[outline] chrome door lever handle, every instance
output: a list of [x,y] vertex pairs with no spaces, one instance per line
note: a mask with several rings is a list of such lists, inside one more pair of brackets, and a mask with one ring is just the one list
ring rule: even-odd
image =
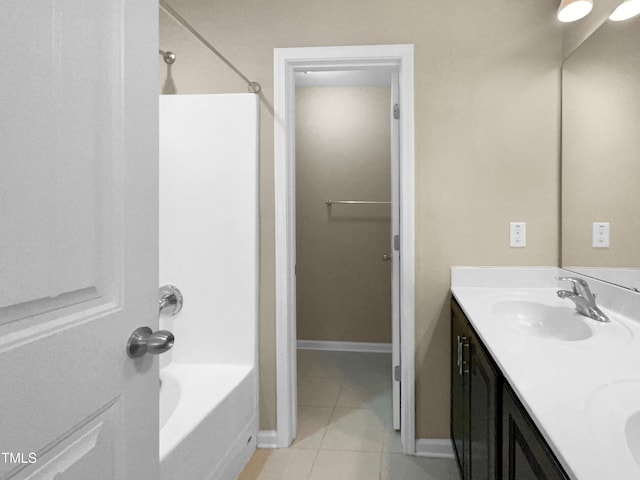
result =
[[127,345],[127,352],[130,358],[138,358],[142,356],[146,353],[157,355],[165,352],[169,350],[173,347],[175,339],[174,335],[170,332],[165,330],[161,330],[154,332],[148,327],[138,327],[130,336]]
[[383,261],[387,262],[392,260],[392,259],[391,255],[387,254],[383,254],[382,257]]

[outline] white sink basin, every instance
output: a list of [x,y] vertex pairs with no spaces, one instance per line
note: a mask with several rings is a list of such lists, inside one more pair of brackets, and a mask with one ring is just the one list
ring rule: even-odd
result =
[[509,322],[509,327],[522,330],[544,338],[566,341],[578,341],[585,340],[593,336],[594,330],[590,324],[591,320],[578,314],[573,308],[562,306],[552,306],[533,301],[521,300],[511,300],[507,301],[499,301],[492,306],[492,312],[499,318]]
[[638,471],[638,478],[640,478],[640,379],[635,379],[619,381],[603,385],[597,388],[590,394],[586,403],[592,424],[592,432],[595,438],[599,437],[602,443],[613,450],[626,451],[625,461],[634,463]]
[[637,465],[640,467],[640,410],[628,417],[625,427],[625,433],[627,445]]

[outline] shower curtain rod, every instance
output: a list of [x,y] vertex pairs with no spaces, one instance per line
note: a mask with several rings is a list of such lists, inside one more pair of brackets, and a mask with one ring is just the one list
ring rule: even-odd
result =
[[176,21],[186,29],[200,41],[248,84],[248,89],[250,93],[260,93],[261,87],[258,82],[252,81],[248,78],[228,60],[209,42],[177,12],[164,0],[159,0],[160,7]]

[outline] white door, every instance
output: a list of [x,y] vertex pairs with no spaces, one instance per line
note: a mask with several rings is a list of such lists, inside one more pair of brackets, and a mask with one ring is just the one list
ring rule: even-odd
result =
[[392,296],[392,365],[393,377],[392,381],[393,407],[393,428],[398,431],[400,427],[401,384],[400,379],[401,346],[400,315],[400,253],[399,249],[400,219],[400,122],[399,99],[399,74],[395,71],[392,75],[391,98],[391,200],[392,204],[391,213],[391,231],[392,277],[391,282]]
[[158,361],[149,354],[135,361],[125,354],[129,334],[140,325],[157,329],[157,256],[157,2],[146,0],[2,0],[0,16],[0,37],[3,48],[0,81],[0,479],[98,480],[102,479],[151,480],[158,479]]

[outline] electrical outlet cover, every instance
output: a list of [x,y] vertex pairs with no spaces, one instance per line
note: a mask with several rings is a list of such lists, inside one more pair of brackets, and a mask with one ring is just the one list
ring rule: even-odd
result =
[[518,248],[522,248],[526,247],[526,222],[510,222],[510,247]]
[[592,240],[592,244],[593,248],[609,248],[610,244],[610,222],[593,222]]

